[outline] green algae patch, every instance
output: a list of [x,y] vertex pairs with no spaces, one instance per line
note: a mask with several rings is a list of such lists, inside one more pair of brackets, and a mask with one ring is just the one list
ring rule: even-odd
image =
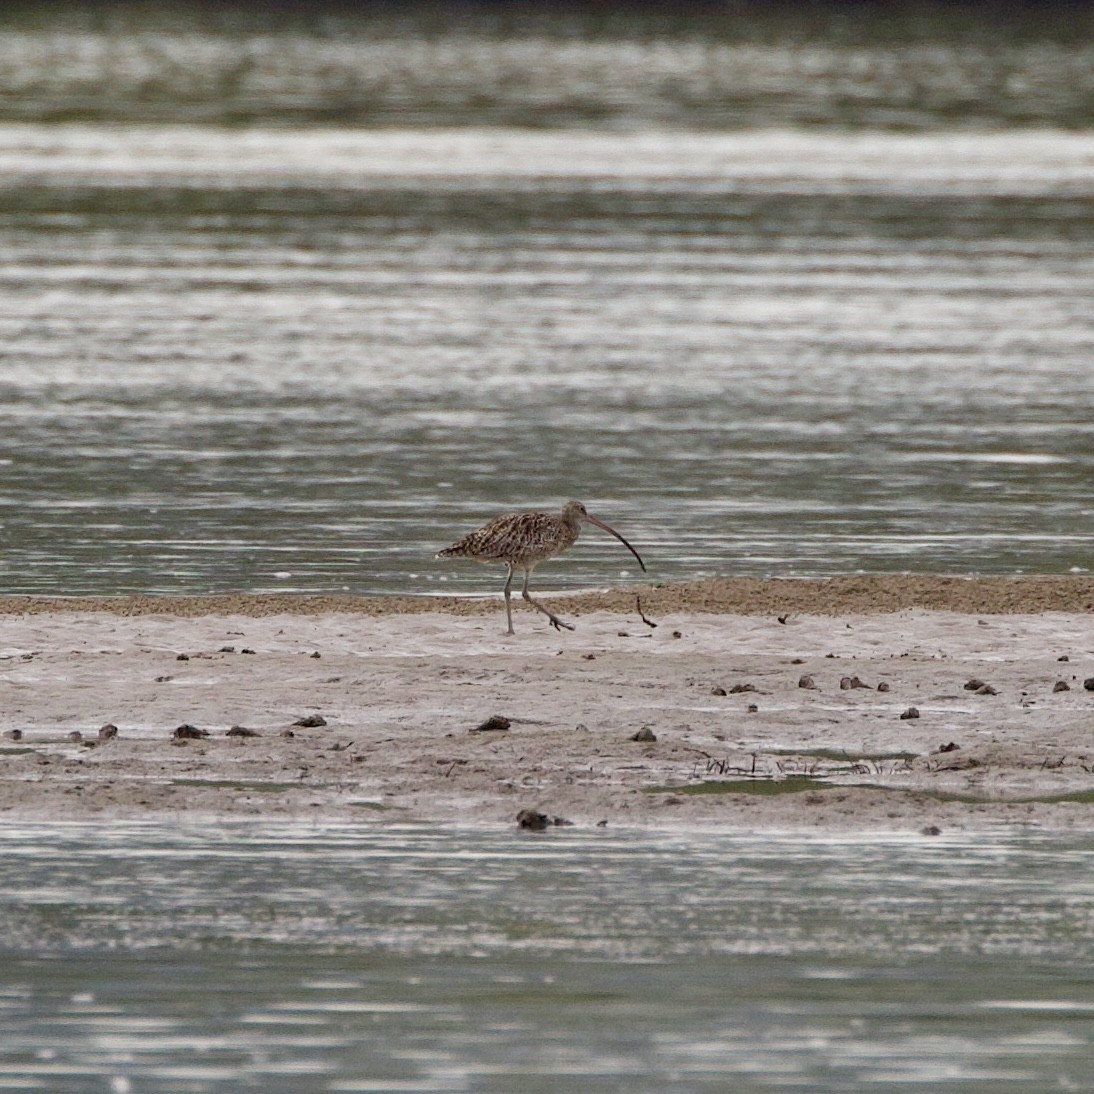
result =
[[782,779],[769,779],[707,780],[702,782],[679,786],[664,786],[648,788],[647,793],[669,793],[691,795],[733,794],[744,794],[756,796],[775,796],[819,789],[830,789],[835,785],[810,776],[792,776]]
[[873,784],[857,784],[863,789],[920,796],[938,802],[977,805],[1044,804],[1075,803],[1080,804],[1094,804],[1094,790],[1081,790],[1038,795],[1008,796],[999,795],[995,796],[941,790],[919,787],[886,787]]
[[178,778],[171,780],[170,785],[183,787],[218,790],[228,790],[245,792],[278,793],[288,791],[299,785],[295,783],[264,781],[247,781],[226,779],[216,780],[192,779]]
[[1094,804],[1094,789],[1058,793],[1054,794],[1026,796],[1018,798],[984,799],[1009,803],[1024,804],[1047,804],[1070,803],[1090,805]]
[[1015,797],[991,796],[920,787],[897,787],[868,783],[847,783],[809,776],[791,776],[783,779],[758,778],[731,780],[716,779],[680,786],[661,786],[648,788],[646,792],[652,794],[707,795],[724,795],[739,794],[755,796],[777,796],[808,791],[842,790],[860,790],[888,794],[918,797],[941,803],[954,803],[970,805],[1049,804],[1068,803],[1094,805],[1094,789]]
[[878,763],[886,761],[898,761],[909,762],[918,758],[918,754],[906,751],[884,752],[871,753],[867,752],[851,752],[847,750],[828,748],[797,749],[791,748],[764,749],[764,755],[806,757],[842,763]]

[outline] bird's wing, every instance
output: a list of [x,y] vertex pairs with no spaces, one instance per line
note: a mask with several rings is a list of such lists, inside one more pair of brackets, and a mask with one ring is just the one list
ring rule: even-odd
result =
[[460,542],[467,552],[479,558],[510,561],[528,557],[542,557],[568,544],[561,543],[559,521],[547,513],[533,512],[523,512],[504,515],[494,519]]

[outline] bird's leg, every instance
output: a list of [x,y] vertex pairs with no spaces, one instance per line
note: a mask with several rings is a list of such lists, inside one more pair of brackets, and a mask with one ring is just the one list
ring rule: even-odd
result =
[[507,613],[508,627],[507,634],[511,635],[515,634],[512,621],[511,608],[511,586],[514,573],[514,567],[508,563],[508,575],[504,590],[504,595]]
[[522,594],[523,598],[537,609],[548,617],[553,627],[557,630],[564,628],[568,630],[574,630],[573,625],[567,623],[556,616],[548,609],[533,598],[528,589],[528,585],[531,574],[531,570],[526,568],[525,573]]

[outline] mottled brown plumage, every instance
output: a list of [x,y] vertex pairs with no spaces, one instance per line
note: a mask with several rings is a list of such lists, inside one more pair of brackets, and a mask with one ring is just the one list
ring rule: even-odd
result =
[[589,515],[581,502],[569,501],[557,515],[533,511],[505,514],[494,519],[438,553],[437,557],[465,557],[481,562],[498,562],[508,566],[508,576],[504,591],[506,604],[509,634],[513,634],[510,597],[513,574],[517,569],[524,570],[523,598],[547,616],[556,629],[573,629],[572,625],[561,620],[529,595],[528,584],[531,574],[537,564],[565,551],[577,541],[583,521],[592,523],[619,539],[635,557],[644,571],[646,566],[635,549],[620,535],[599,519]]

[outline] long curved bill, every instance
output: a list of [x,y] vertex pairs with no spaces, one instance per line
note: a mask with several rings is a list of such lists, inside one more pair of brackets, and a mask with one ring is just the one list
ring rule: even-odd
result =
[[620,541],[632,554],[636,559],[644,572],[646,572],[646,567],[641,557],[632,545],[621,535],[604,522],[586,512],[585,517],[587,521],[595,525],[608,533]]

